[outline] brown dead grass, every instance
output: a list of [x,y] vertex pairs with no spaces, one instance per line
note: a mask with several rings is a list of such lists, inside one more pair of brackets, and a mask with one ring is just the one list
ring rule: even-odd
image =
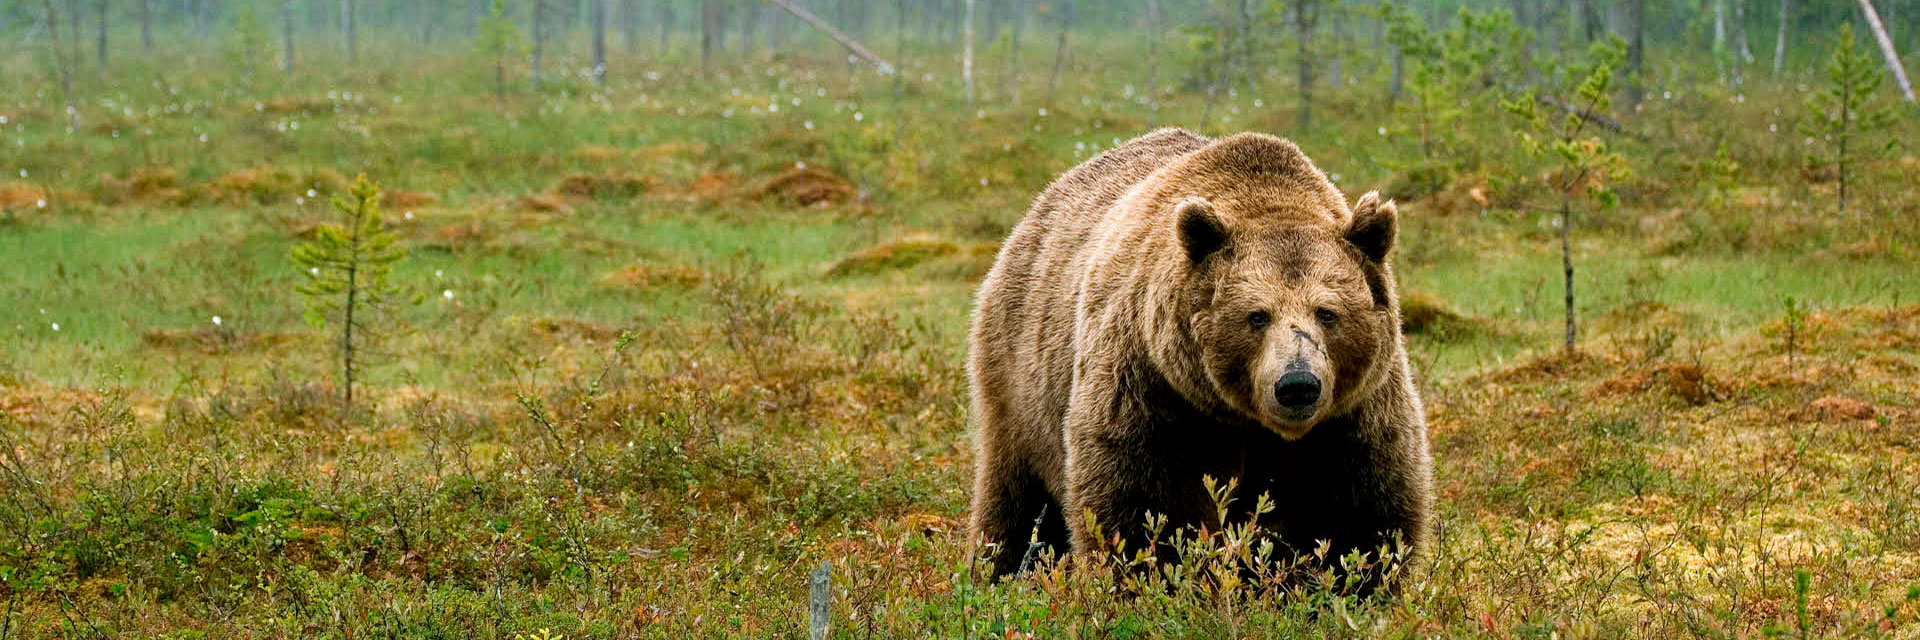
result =
[[611,171],[598,174],[573,174],[566,177],[553,189],[554,193],[567,197],[601,200],[623,200],[635,198],[649,191],[652,187],[652,180],[645,176],[623,171]]
[[264,112],[280,115],[292,113],[315,113],[331,111],[335,108],[333,101],[322,97],[286,96],[275,96],[262,102]]
[[620,149],[614,147],[601,145],[588,145],[574,149],[571,154],[579,160],[591,163],[609,163],[621,159],[628,155]]
[[1400,310],[1403,330],[1408,333],[1419,334],[1449,334],[1463,332],[1474,332],[1486,329],[1486,323],[1454,308],[1449,302],[1435,294],[1426,291],[1402,288],[1400,299]]
[[868,247],[838,260],[827,269],[827,276],[838,277],[856,275],[868,275],[889,271],[908,269],[929,261],[959,254],[960,248],[948,240],[929,234],[920,233],[907,236]]
[[434,228],[430,244],[452,250],[458,250],[484,243],[492,234],[488,228],[475,219]]
[[523,196],[516,201],[517,208],[522,211],[537,213],[571,213],[573,208],[562,196],[552,193],[539,193]]
[[431,206],[439,203],[439,197],[429,193],[399,189],[384,189],[381,193],[381,205],[391,211],[403,211]]
[[1633,368],[1620,372],[1589,388],[1589,395],[1595,397],[1612,398],[1653,393],[1661,393],[1678,399],[1690,405],[1705,405],[1724,398],[1723,387],[1704,366],[1698,364],[1669,362],[1659,364],[1650,368]]
[[110,204],[147,203],[162,202],[175,205],[189,204],[194,197],[176,171],[169,167],[149,167],[136,170],[124,179],[106,174],[101,175],[99,191],[102,201]]
[[523,320],[528,331],[551,338],[562,338],[588,342],[611,342],[617,340],[622,332],[620,328],[607,324],[579,318],[552,316],[543,316]]
[[1801,421],[1830,423],[1843,421],[1872,419],[1876,414],[1875,408],[1867,402],[1852,398],[1836,396],[1823,396],[1812,401],[1807,406],[1796,412],[1793,417]]
[[49,194],[40,187],[26,183],[12,182],[0,186],[0,210],[27,209],[37,208],[40,204],[48,199]]
[[295,342],[299,339],[295,334],[242,332],[216,327],[205,326],[188,329],[151,329],[141,333],[141,345],[146,348],[163,351],[204,355],[217,355],[268,350]]
[[694,179],[685,189],[685,198],[697,201],[712,204],[730,201],[736,196],[734,185],[737,178],[732,171],[723,169],[704,172]]
[[316,191],[316,197],[345,192],[350,182],[339,172],[326,168],[298,171],[278,166],[266,165],[258,167],[233,171],[219,176],[204,187],[210,199],[231,205],[250,204],[273,204],[302,198],[308,190]]
[[754,198],[763,201],[774,201],[795,206],[824,208],[845,204],[858,196],[858,189],[845,179],[829,171],[813,166],[790,168],[763,182],[754,190]]
[[626,266],[603,275],[598,283],[605,288],[622,290],[691,289],[697,287],[707,281],[708,273],[703,270],[683,265],[661,265],[649,263],[640,263]]

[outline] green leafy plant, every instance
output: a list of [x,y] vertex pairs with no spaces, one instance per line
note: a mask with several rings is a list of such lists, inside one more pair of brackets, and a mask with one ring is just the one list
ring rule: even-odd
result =
[[364,364],[362,356],[371,330],[398,290],[389,280],[393,266],[408,255],[395,234],[383,221],[379,207],[380,187],[363,175],[358,176],[347,197],[334,197],[331,207],[344,217],[340,223],[319,226],[312,240],[298,244],[291,250],[291,259],[301,268],[307,279],[295,288],[305,299],[307,321],[318,328],[333,322],[340,332],[339,346],[343,376],[343,420],[352,414],[355,378]]
[[[1828,87],[1809,101],[1808,108],[1811,116],[1802,126],[1803,134],[1826,145],[1829,153],[1813,156],[1813,163],[1834,166],[1837,179],[1837,208],[1842,213],[1846,212],[1850,167],[1859,149],[1870,147],[1874,137],[1894,123],[1894,115],[1891,110],[1876,103],[1875,98],[1881,84],[1883,72],[1870,56],[1859,51],[1850,25],[1843,24],[1832,55],[1824,68]],[[1890,138],[1879,147],[1884,151],[1892,148],[1898,143]]]

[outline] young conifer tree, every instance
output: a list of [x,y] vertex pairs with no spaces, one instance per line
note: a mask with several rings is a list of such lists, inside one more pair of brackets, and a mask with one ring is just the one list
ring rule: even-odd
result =
[[392,267],[407,256],[395,233],[383,221],[379,207],[380,187],[363,174],[357,178],[347,197],[334,197],[332,207],[343,217],[341,223],[319,226],[313,239],[294,246],[290,256],[307,277],[296,289],[305,298],[307,322],[322,328],[332,321],[340,332],[339,348],[343,375],[343,421],[352,418],[354,385],[364,361],[365,344],[397,290],[389,280]]
[[1561,244],[1565,314],[1564,352],[1573,353],[1577,336],[1577,319],[1571,232],[1575,205],[1583,199],[1604,206],[1611,206],[1617,202],[1607,186],[1608,179],[1625,174],[1624,159],[1586,126],[1593,118],[1607,109],[1610,104],[1609,90],[1616,66],[1624,56],[1626,45],[1616,36],[1607,41],[1594,43],[1589,53],[1584,75],[1576,87],[1574,99],[1563,118],[1554,118],[1539,108],[1540,102],[1531,91],[1501,103],[1505,109],[1524,120],[1527,125],[1520,136],[1529,155],[1548,157],[1553,167],[1548,183],[1558,197],[1556,220]]
[[524,37],[519,29],[506,14],[504,0],[493,0],[489,15],[482,20],[479,26],[477,46],[479,53],[492,61],[494,67],[496,97],[503,100],[507,89],[506,72],[507,61],[520,55],[524,45]]
[[[1808,106],[1811,116],[1802,126],[1802,132],[1811,139],[1824,143],[1829,151],[1826,155],[1812,157],[1811,162],[1835,166],[1837,177],[1837,207],[1842,214],[1846,212],[1850,168],[1862,148],[1871,148],[1871,138],[1892,124],[1894,116],[1890,109],[1875,104],[1875,97],[1881,85],[1883,72],[1871,58],[1859,51],[1850,25],[1843,24],[1835,48],[1824,69],[1828,86],[1811,100]],[[1891,147],[1896,142],[1889,140],[1882,149]]]

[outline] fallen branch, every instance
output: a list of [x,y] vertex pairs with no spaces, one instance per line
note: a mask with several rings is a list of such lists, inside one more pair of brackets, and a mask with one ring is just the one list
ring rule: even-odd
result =
[[1585,121],[1616,133],[1628,134],[1624,124],[1588,109],[1582,109],[1549,96],[1535,94],[1536,103],[1557,108],[1563,112],[1577,115]]
[[829,36],[845,47],[856,56],[872,64],[883,74],[893,73],[894,69],[892,65],[858,42],[850,38],[831,25],[805,9],[794,4],[788,0],[767,0],[771,3],[785,10]]
[[[1596,125],[1615,133],[1623,134],[1638,139],[1646,139],[1642,135],[1628,130],[1624,124],[1591,109],[1581,108],[1553,97],[1534,92],[1533,97],[1537,104],[1552,107],[1562,112],[1577,115],[1583,122]],[[1512,92],[1532,91],[1531,87],[1508,84],[1507,89]]]

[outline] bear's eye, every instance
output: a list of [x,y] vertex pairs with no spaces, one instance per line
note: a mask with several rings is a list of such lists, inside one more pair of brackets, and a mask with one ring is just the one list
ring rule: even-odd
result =
[[1338,323],[1340,318],[1338,313],[1332,310],[1325,308],[1321,308],[1314,311],[1316,320],[1324,327],[1329,329],[1333,327]]
[[1247,318],[1247,322],[1252,329],[1257,331],[1266,328],[1271,322],[1271,314],[1266,311],[1256,311],[1249,314]]

